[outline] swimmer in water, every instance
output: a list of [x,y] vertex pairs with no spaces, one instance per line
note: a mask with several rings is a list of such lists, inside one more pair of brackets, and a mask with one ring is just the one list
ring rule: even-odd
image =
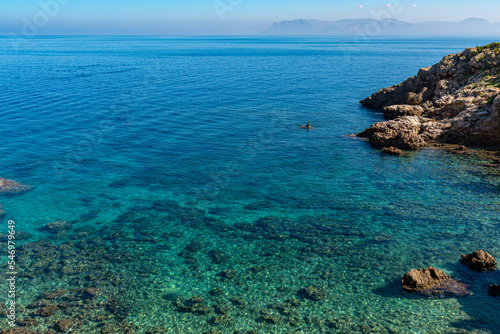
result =
[[304,125],[299,126],[302,128],[309,129],[313,129],[313,128],[308,122],[308,124],[304,126]]

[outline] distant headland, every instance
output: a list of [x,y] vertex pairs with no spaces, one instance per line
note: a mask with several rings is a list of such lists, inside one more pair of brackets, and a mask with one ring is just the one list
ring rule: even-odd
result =
[[263,34],[266,35],[318,35],[347,36],[366,35],[367,31],[374,36],[387,35],[453,35],[457,36],[474,35],[485,35],[489,36],[500,35],[500,23],[492,23],[486,20],[478,18],[470,18],[460,22],[449,22],[429,21],[417,23],[411,23],[394,19],[385,19],[379,20],[367,18],[368,19],[346,19],[334,21],[306,20],[300,19],[273,23]]

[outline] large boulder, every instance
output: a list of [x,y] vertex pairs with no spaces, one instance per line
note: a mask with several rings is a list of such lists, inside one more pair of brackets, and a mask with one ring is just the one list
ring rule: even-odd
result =
[[482,250],[479,250],[467,255],[462,254],[462,263],[473,269],[480,271],[485,270],[495,270],[497,265],[496,259],[488,253]]
[[384,118],[389,119],[394,119],[403,116],[421,116],[424,112],[424,108],[420,106],[416,105],[394,105],[386,107],[383,110]]
[[402,280],[402,288],[409,293],[417,292],[428,295],[449,295],[464,296],[470,293],[467,289],[467,285],[456,281],[442,271],[433,267],[415,270],[414,268],[405,274]]
[[415,150],[427,145],[420,133],[421,124],[417,116],[403,116],[391,121],[381,122],[375,124],[358,135],[359,136],[368,138],[371,146],[379,148],[388,147],[396,147],[403,150]]
[[440,270],[433,267],[428,268],[415,270],[414,268],[405,274],[402,280],[402,286],[405,291],[417,291],[431,287],[441,282],[443,282],[452,278]]

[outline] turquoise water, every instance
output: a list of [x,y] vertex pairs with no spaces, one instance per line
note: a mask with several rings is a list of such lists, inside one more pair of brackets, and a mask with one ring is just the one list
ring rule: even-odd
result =
[[[500,173],[474,158],[431,148],[399,158],[385,156],[352,136],[382,118],[380,114],[360,107],[358,101],[380,88],[397,83],[441,59],[444,55],[493,41],[487,38],[377,39],[361,42],[346,38],[224,38],[54,37],[31,39],[15,50],[8,39],[0,38],[0,122],[3,132],[0,138],[1,176],[34,186],[33,190],[21,195],[0,197],[0,203],[5,211],[2,232],[7,232],[7,219],[15,219],[21,244],[19,252],[18,303],[25,306],[39,299],[43,292],[67,288],[70,296],[83,287],[97,287],[100,291],[94,307],[84,307],[66,295],[50,303],[70,303],[52,316],[42,319],[32,330],[40,333],[60,319],[80,319],[74,330],[80,333],[123,333],[134,325],[137,333],[204,333],[214,329],[226,334],[239,330],[267,333],[500,333],[500,300],[486,294],[488,284],[500,284],[499,272],[473,273],[459,264],[460,255],[481,248],[500,257]],[[460,298],[441,298],[409,295],[400,290],[400,280],[406,271],[432,265],[470,285],[471,296]],[[194,296],[203,297],[207,312],[182,312],[181,302]],[[298,291],[313,284],[327,294],[319,301],[305,299]],[[70,227],[56,234],[43,226],[53,221],[68,221]],[[219,275],[225,269],[237,271],[231,279]],[[307,132],[297,125],[310,123],[316,128]],[[27,318],[34,309],[26,308],[18,317]],[[282,306],[293,297],[300,302],[292,305]],[[0,319],[0,328],[7,328],[6,319]]]

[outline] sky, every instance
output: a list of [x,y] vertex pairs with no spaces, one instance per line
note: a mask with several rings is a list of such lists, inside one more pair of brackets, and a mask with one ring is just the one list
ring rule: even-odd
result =
[[500,0],[355,0],[351,1],[327,0],[184,0],[180,1],[166,0],[0,0],[0,34],[47,35],[61,34],[146,35],[249,35],[261,33],[274,22],[297,19],[315,19],[331,21],[349,18],[391,18],[411,22],[434,21],[461,21],[470,17],[483,18],[491,22],[500,22]]

